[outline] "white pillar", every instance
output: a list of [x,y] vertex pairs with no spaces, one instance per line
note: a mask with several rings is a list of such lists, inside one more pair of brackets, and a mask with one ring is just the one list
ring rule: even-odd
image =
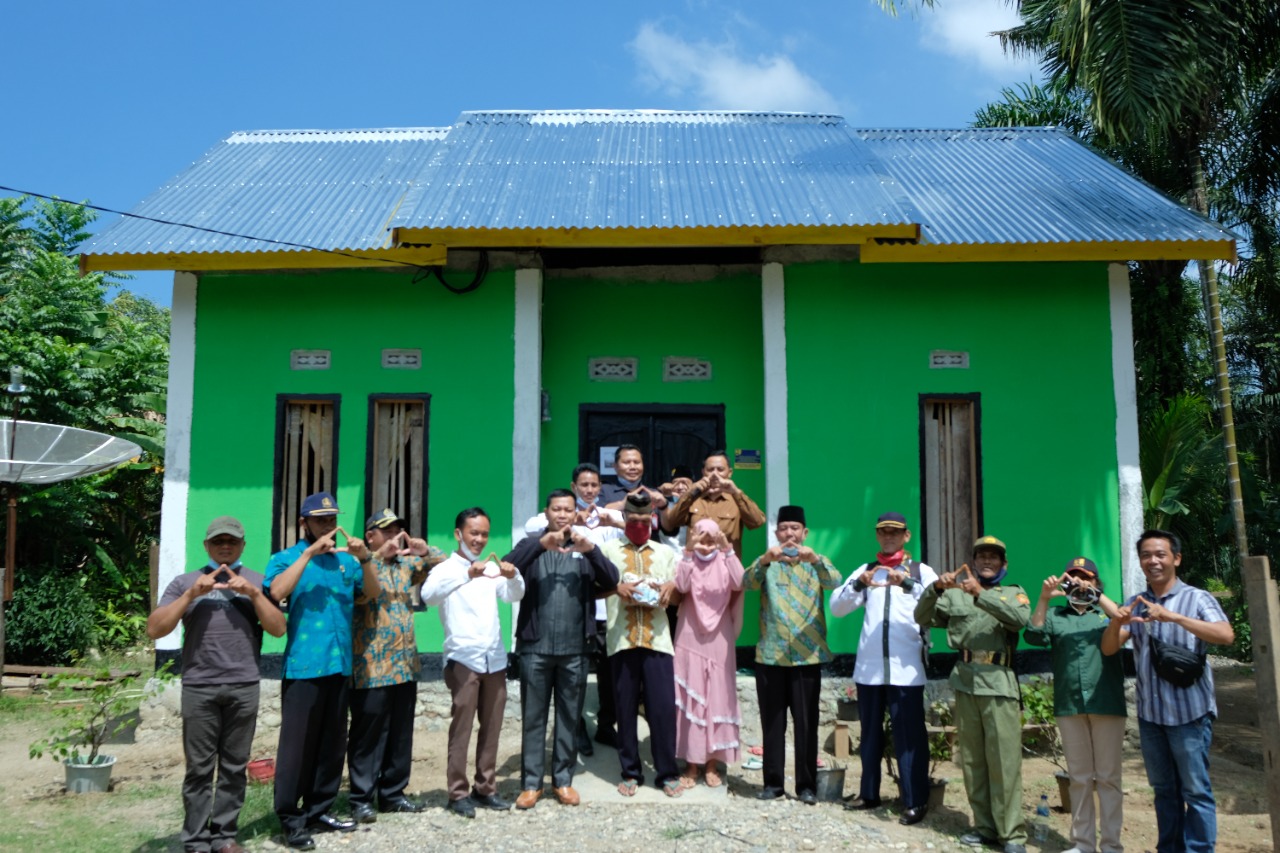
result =
[[[168,387],[167,394],[165,464],[162,501],[158,577],[158,594],[162,594],[172,579],[183,573],[188,563],[186,536],[188,510],[195,356],[196,310],[198,279],[194,273],[177,271],[174,276],[170,325]],[[176,629],[156,642],[157,650],[178,650],[180,634]]]
[[1116,446],[1118,471],[1120,528],[1123,592],[1125,598],[1145,589],[1146,582],[1136,557],[1136,541],[1143,529],[1143,488],[1140,468],[1135,371],[1129,274],[1127,264],[1110,264],[1108,270],[1112,343],[1113,384],[1116,410]]
[[789,455],[787,373],[785,317],[785,285],[783,264],[767,263],[762,266],[762,300],[765,448],[764,461],[766,476],[766,511],[771,521],[769,528],[769,543],[775,544],[774,522],[780,507],[789,503]]
[[524,537],[524,522],[538,510],[541,419],[541,312],[543,279],[541,269],[517,269],[515,276],[513,448],[512,465],[512,544]]

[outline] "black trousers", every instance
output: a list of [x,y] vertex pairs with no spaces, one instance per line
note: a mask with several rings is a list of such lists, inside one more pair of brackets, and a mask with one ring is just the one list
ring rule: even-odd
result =
[[860,753],[862,772],[859,795],[863,800],[880,800],[881,764],[884,748],[883,722],[886,704],[889,710],[891,729],[901,782],[904,808],[915,808],[927,804],[929,795],[928,771],[929,751],[924,709],[924,686],[865,685],[857,683],[857,698],[861,730]]
[[389,686],[350,690],[351,720],[347,758],[351,804],[374,804],[375,797],[384,804],[403,796],[410,779],[417,682],[408,682]]
[[645,718],[650,730],[650,740],[655,770],[655,783],[659,786],[678,775],[675,752],[676,734],[676,716],[673,659],[671,655],[642,648],[636,648],[617,652],[609,658],[612,667],[616,702],[618,751],[622,779],[634,779],[639,785],[644,783],[643,767],[639,754],[638,729],[638,713],[642,695],[645,706]]
[[182,789],[185,816],[181,838],[185,851],[208,851],[215,845],[221,847],[236,840],[239,815],[246,792],[246,770],[256,726],[260,688],[258,680],[247,683],[212,685],[183,684],[181,694],[183,741],[186,769]]
[[795,759],[795,793],[816,792],[816,767],[818,748],[818,722],[821,682],[821,665],[781,666],[756,664],[755,668],[757,692],[763,731],[763,780],[765,789],[784,790],[785,766],[785,740],[788,710],[792,719]]
[[522,790],[542,789],[546,776],[546,734],[550,704],[555,701],[555,714],[551,774],[553,787],[559,788],[572,785],[577,759],[577,735],[581,722],[589,666],[587,654],[565,655],[551,655],[521,652],[522,743],[521,770]]
[[282,680],[281,723],[275,772],[274,809],[286,833],[303,828],[330,810],[340,787],[347,742],[348,676],[337,674],[313,679]]

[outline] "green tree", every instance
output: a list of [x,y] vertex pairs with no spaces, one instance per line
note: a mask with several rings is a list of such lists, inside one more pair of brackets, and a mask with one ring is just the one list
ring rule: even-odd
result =
[[87,575],[91,580],[84,587],[95,600],[101,622],[115,640],[126,641],[141,625],[148,607],[148,550],[157,535],[163,454],[168,311],[126,291],[109,300],[107,278],[101,274],[82,275],[71,251],[88,236],[94,213],[78,204],[22,199],[0,199],[0,369],[22,366],[29,391],[19,400],[19,418],[90,429],[128,438],[144,448],[142,456],[123,469],[43,487],[20,487],[15,595],[47,573]]

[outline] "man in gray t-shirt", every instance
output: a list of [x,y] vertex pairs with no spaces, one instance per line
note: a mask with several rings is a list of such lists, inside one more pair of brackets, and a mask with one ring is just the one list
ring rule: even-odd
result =
[[[263,631],[282,637],[287,626],[281,610],[263,591],[263,575],[243,567],[239,561],[245,546],[243,525],[227,515],[212,521],[203,544],[210,558],[207,566],[179,575],[168,586],[146,625],[149,638],[159,639],[183,623],[182,678],[183,743],[187,769],[183,785],[185,818],[181,837],[185,851],[238,853],[244,849],[236,842],[237,821],[245,793],[245,773],[254,734],[259,700],[259,659]],[[214,791],[214,769],[218,786]]]

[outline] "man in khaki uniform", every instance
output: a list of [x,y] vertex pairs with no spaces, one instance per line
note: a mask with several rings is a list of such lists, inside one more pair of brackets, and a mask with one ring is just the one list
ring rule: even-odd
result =
[[1020,630],[1028,624],[1031,611],[1029,598],[1020,586],[1002,583],[1008,570],[1005,544],[993,536],[983,536],[974,543],[972,571],[967,567],[944,574],[924,591],[914,613],[919,625],[946,628],[948,643],[960,656],[948,680],[956,695],[956,718],[961,767],[976,829],[960,837],[961,842],[972,846],[1003,845],[1004,853],[1025,853],[1026,830],[1022,814],[1020,692],[1012,664]]

